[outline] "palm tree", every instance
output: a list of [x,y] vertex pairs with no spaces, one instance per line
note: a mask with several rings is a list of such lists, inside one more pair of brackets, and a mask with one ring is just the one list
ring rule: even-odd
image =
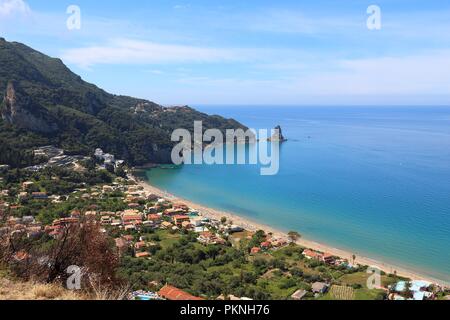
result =
[[355,265],[356,256],[354,253],[352,256],[353,261],[353,265]]

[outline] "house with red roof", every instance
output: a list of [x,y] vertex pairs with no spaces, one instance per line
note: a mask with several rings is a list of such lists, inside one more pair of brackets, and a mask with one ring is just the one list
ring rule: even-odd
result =
[[167,300],[176,301],[197,301],[204,300],[204,299],[192,295],[182,290],[172,286],[168,285],[166,285],[158,292],[159,296]]
[[335,259],[334,255],[333,255],[329,253],[321,253],[310,249],[306,249],[303,251],[303,255],[308,259],[316,259],[320,261],[325,263],[330,264],[334,263]]
[[211,232],[202,232],[197,239],[198,242],[205,245],[214,244],[222,244],[226,242],[221,238],[215,234]]
[[173,217],[173,221],[176,226],[181,227],[183,222],[190,222],[190,217],[185,215],[176,215]]
[[321,254],[317,252],[310,249],[305,249],[302,254],[308,259],[315,259],[320,260],[321,256]]
[[135,256],[137,258],[146,258],[150,257],[150,253],[148,252],[138,252],[140,253],[136,253]]
[[272,245],[271,242],[267,241],[261,243],[261,248],[265,250],[266,250],[270,249]]

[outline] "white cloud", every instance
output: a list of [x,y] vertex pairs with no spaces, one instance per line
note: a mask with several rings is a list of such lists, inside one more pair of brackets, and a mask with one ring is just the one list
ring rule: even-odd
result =
[[[250,15],[244,18],[243,24],[249,29],[255,31],[281,33],[304,34],[312,35],[315,34],[335,34],[350,30],[354,31],[360,29],[364,30],[364,24],[365,20],[358,16],[342,16],[338,17],[318,15],[309,15],[305,13],[297,11],[279,10],[269,10]],[[366,16],[361,15],[362,18]]]
[[[275,79],[271,73],[261,77],[250,78],[248,73],[244,73],[230,77],[216,77],[203,74],[182,77],[175,80],[176,96],[181,96],[192,102],[208,104],[217,100],[221,103],[278,104],[327,104],[332,105],[341,104],[358,105],[373,104],[400,105],[404,104],[417,105],[427,105],[446,104],[450,103],[450,50],[439,50],[420,54],[392,57],[326,61],[327,67],[322,69],[306,70],[302,62],[298,66],[288,63],[284,66],[281,62],[270,67],[280,75],[285,74]],[[161,100],[170,101],[171,96],[167,92],[167,97],[163,96]],[[261,66],[263,71],[267,71],[266,66]]]
[[21,0],[0,0],[0,17],[3,17],[2,18],[11,16],[16,15],[27,15],[31,13],[31,10],[29,6],[25,1]]
[[192,62],[196,63],[215,62],[220,62],[240,59],[239,54],[233,50],[191,46],[185,45],[162,44],[153,42],[124,39],[117,39],[104,46],[93,46],[80,48],[70,49],[63,52],[62,57],[66,62],[87,68],[99,64],[153,64],[176,63],[183,63]]

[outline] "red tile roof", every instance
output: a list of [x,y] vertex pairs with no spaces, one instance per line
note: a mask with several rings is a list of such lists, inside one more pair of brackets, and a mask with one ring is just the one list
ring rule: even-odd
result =
[[142,258],[149,257],[150,255],[150,253],[146,252],[139,252],[141,253],[136,253],[135,256],[137,258]]
[[147,216],[147,220],[151,221],[155,221],[162,220],[162,217],[160,215],[154,214],[150,214]]
[[267,248],[271,246],[271,243],[267,241],[266,242],[262,242],[261,245],[262,247],[266,247]]
[[251,250],[251,254],[256,254],[262,251],[261,250],[261,249],[257,247],[253,247]]
[[189,219],[189,216],[185,215],[176,215],[172,218],[174,219],[178,219],[181,220],[185,219]]
[[197,297],[194,296],[175,287],[168,285],[166,285],[160,290],[158,294],[162,297],[168,300],[177,301],[202,300],[204,300],[204,299]]
[[310,258],[317,259],[321,259],[323,256],[323,254],[317,252],[309,249],[305,249],[303,252],[303,255]]
[[142,221],[142,216],[140,215],[127,215],[122,218],[123,221]]

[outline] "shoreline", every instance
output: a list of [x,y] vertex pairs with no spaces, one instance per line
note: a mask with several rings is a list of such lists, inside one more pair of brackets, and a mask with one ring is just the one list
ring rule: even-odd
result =
[[[171,194],[152,185],[148,181],[137,178],[134,174],[130,177],[147,192],[169,200],[175,202],[180,202],[185,204],[191,208],[196,210],[203,216],[207,218],[219,220],[223,217],[225,217],[234,224],[252,232],[263,230],[267,233],[273,233],[274,236],[286,239],[288,238],[287,233],[278,229],[239,215],[235,213],[214,209]],[[414,280],[425,280],[448,288],[449,283],[426,275],[420,274],[420,272],[409,270],[406,268],[387,263],[374,259],[368,257],[360,256],[347,250],[339,249],[332,246],[307,239],[301,238],[296,243],[301,246],[321,252],[326,252],[349,261],[353,261],[353,254],[357,255],[354,263],[375,267],[383,271],[388,274],[392,274],[395,270],[398,276],[408,278]]]

